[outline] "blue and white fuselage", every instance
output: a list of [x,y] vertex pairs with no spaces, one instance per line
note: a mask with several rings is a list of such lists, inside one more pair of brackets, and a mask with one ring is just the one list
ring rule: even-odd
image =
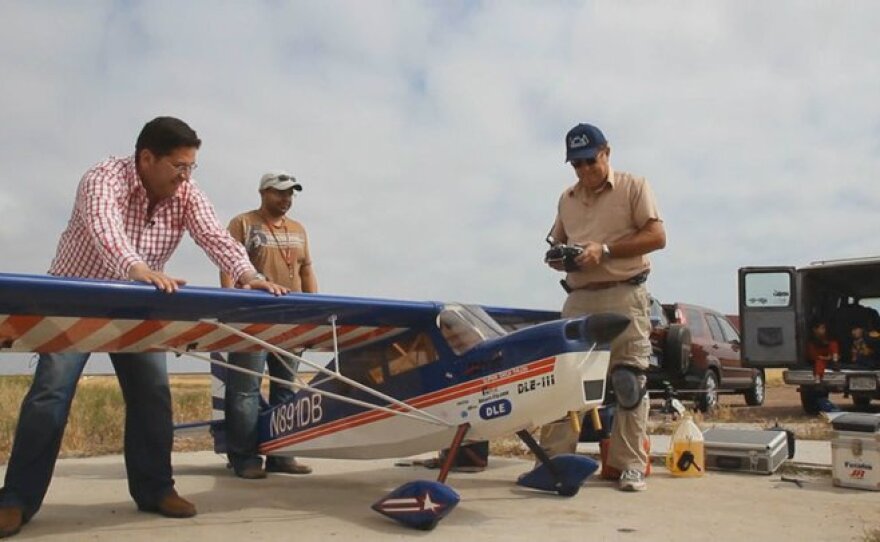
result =
[[[411,455],[436,450],[448,445],[459,424],[470,423],[468,438],[486,440],[536,427],[564,416],[567,412],[584,410],[601,404],[604,396],[605,377],[609,360],[608,350],[579,332],[587,327],[585,318],[547,322],[482,342],[460,356],[452,354],[406,372],[370,382],[372,388],[389,394],[411,406],[445,420],[447,424],[432,423],[340,402],[311,391],[300,391],[292,402],[264,412],[260,419],[260,449],[261,453],[342,458],[373,458]],[[341,387],[336,380],[324,380],[313,387],[339,393]],[[350,398],[376,402],[367,393],[348,389]],[[439,331],[428,336],[442,347],[443,338]],[[379,366],[374,370],[388,373],[387,367]]]

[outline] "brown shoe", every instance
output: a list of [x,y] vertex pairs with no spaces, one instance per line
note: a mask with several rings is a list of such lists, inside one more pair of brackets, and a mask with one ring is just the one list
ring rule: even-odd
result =
[[22,510],[20,507],[11,506],[7,507],[0,507],[0,538],[10,537],[18,533],[20,530],[23,523],[23,517]]
[[263,479],[267,476],[266,472],[261,465],[248,465],[238,469],[233,469],[236,476],[245,479]]
[[179,496],[176,491],[172,489],[169,493],[164,496],[155,507],[138,507],[143,511],[156,513],[171,518],[187,518],[195,516],[197,513],[195,505]]
[[299,464],[294,458],[286,458],[268,457],[266,461],[266,466],[265,470],[268,472],[292,474],[299,474],[297,475],[309,474],[312,472],[312,468],[306,465]]

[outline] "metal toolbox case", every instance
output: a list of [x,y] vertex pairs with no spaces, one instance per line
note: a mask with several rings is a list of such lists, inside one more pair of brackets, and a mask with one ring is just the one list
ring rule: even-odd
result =
[[708,470],[732,471],[759,474],[773,474],[788,457],[788,439],[785,431],[767,430],[750,430],[711,428],[704,431],[705,465]]
[[866,413],[848,413],[836,417],[832,420],[833,432],[831,445],[832,449],[832,483],[837,486],[880,491],[880,416]]

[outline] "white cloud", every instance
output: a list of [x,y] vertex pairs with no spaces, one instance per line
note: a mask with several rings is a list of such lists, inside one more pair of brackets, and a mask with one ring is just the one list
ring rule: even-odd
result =
[[[138,130],[152,116],[171,113],[188,121],[204,140],[197,177],[224,219],[257,204],[256,183],[263,170],[283,166],[301,178],[306,188],[293,212],[308,227],[323,291],[416,299],[444,299],[553,308],[563,300],[557,277],[540,263],[558,194],[573,178],[563,159],[562,136],[579,121],[596,122],[611,138],[615,166],[649,177],[670,232],[668,249],[656,255],[651,287],[662,299],[695,302],[735,312],[737,266],[767,263],[800,264],[816,259],[876,253],[872,225],[880,200],[871,183],[878,170],[880,65],[876,62],[878,6],[867,2],[674,2],[670,3],[394,2],[220,2],[66,3],[4,2],[0,6],[0,71],[0,211],[6,220],[1,235],[5,272],[45,272],[68,217],[76,182],[88,166],[106,156],[130,153]],[[184,244],[168,269],[199,284],[215,284],[217,272],[192,243]]]

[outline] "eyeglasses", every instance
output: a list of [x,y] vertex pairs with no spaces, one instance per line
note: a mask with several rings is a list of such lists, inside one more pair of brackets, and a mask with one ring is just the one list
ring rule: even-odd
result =
[[295,181],[297,180],[292,176],[284,174],[280,175],[275,176],[275,178],[281,181],[286,181],[290,180]]
[[582,159],[574,159],[570,161],[571,165],[576,169],[585,166],[594,166],[597,162],[597,157],[592,158]]
[[172,168],[174,168],[178,174],[190,176],[195,169],[197,169],[198,165],[196,162],[191,164],[171,164]]

